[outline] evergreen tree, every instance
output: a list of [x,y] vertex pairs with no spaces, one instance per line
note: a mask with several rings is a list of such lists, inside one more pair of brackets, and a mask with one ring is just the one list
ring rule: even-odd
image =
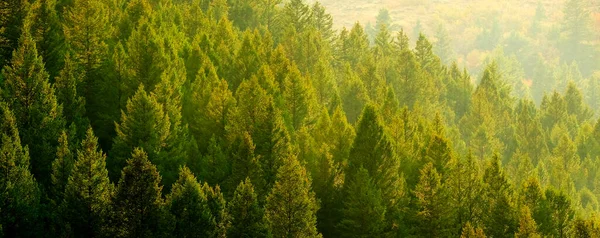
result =
[[86,116],[85,105],[85,99],[79,95],[77,90],[82,81],[82,79],[76,68],[76,66],[72,60],[70,55],[66,54],[64,61],[64,66],[55,80],[56,94],[57,99],[63,108],[63,113],[66,123],[71,127],[75,128],[77,135],[72,135],[79,139],[79,138],[83,138],[85,132],[89,126],[89,122]]
[[369,175],[368,171],[361,167],[353,178],[344,185],[346,187],[342,211],[340,221],[337,227],[338,228],[340,237],[381,237],[386,235],[386,226],[385,217],[386,209],[381,192]]
[[[444,185],[448,192],[448,196],[451,214],[450,214],[453,218],[452,222],[455,224],[450,227],[457,230],[456,236],[464,232],[463,227],[465,227],[467,223],[473,223],[478,221],[484,211],[482,209],[482,191],[483,185],[481,179],[481,173],[477,163],[471,154],[469,153],[465,159],[454,158],[450,161],[447,178]],[[454,232],[452,229],[450,232]]]
[[287,112],[292,127],[296,130],[303,126],[306,120],[310,120],[310,115],[312,115],[314,99],[314,91],[312,91],[312,87],[307,79],[300,74],[296,67],[292,67],[290,74],[286,78],[284,82],[284,86],[283,96],[285,100]]
[[486,236],[481,228],[476,228],[471,225],[471,223],[467,222],[462,230],[461,236],[459,237],[464,238],[482,238],[486,237]]
[[63,58],[65,53],[66,47],[63,28],[62,28],[56,0],[42,0],[33,2],[30,6],[29,14],[25,19],[26,25],[23,27],[28,27],[30,29],[26,29],[33,33],[32,36],[36,42],[39,54],[43,58],[45,67],[50,75],[50,78],[54,78],[58,73],[63,63]]
[[122,112],[120,123],[116,124],[117,135],[114,140],[109,167],[113,181],[119,174],[119,172],[124,166],[128,156],[137,146],[147,152],[148,158],[160,168],[164,168],[162,172],[170,175],[170,180],[164,183],[168,185],[174,181],[173,175],[178,166],[173,166],[168,164],[173,162],[177,163],[181,161],[169,156],[180,148],[173,148],[175,133],[171,128],[171,123],[170,118],[163,105],[158,102],[157,96],[153,93],[147,94],[142,85],[134,96],[128,100],[126,111]]
[[516,213],[514,210],[514,203],[511,196],[512,191],[509,183],[500,165],[498,156],[494,156],[485,170],[483,180],[485,184],[484,187],[484,212],[483,221],[486,234],[496,237],[509,237],[517,231],[517,220]]
[[91,93],[92,88],[88,87],[94,84],[90,81],[94,80],[95,72],[102,64],[106,57],[108,47],[106,43],[110,33],[109,25],[109,21],[106,4],[102,1],[98,0],[74,0],[72,5],[65,14],[65,23],[64,30],[65,37],[73,53],[73,58],[84,74],[86,86],[84,93]]
[[[111,34],[112,30],[109,23],[110,15],[109,7],[107,2],[99,0],[73,0],[69,7],[65,9],[63,25],[65,40],[73,58],[73,63],[74,71],[81,74],[81,82],[77,92],[85,98],[85,112],[90,121],[92,127],[96,128],[98,136],[104,148],[108,147],[108,142],[114,134],[112,123],[116,118],[110,116],[117,116],[119,113],[107,105],[113,105],[115,98],[112,91],[116,89],[102,71],[107,62],[109,49],[107,42]],[[66,112],[71,113],[73,108],[68,108]],[[70,117],[75,115],[66,115]]]
[[107,223],[111,195],[112,197],[113,187],[109,180],[105,160],[105,156],[102,151],[98,149],[98,141],[90,127],[81,145],[81,149],[77,151],[77,158],[65,189],[64,210],[66,220],[71,226],[74,236],[79,237],[98,237],[106,233],[105,226]]
[[205,182],[202,187],[204,192],[207,196],[208,202],[208,206],[214,218],[215,222],[215,228],[212,236],[215,237],[223,238],[227,237],[227,232],[230,226],[231,222],[231,218],[227,209],[227,204],[219,186],[211,187]]
[[263,216],[263,211],[259,204],[252,184],[248,178],[239,184],[231,200],[228,204],[227,208],[231,216],[231,229],[228,230],[227,234],[231,237],[268,237],[269,234]]
[[414,191],[418,210],[416,214],[419,223],[418,232],[421,236],[438,237],[444,235],[444,231],[447,226],[445,220],[447,215],[444,203],[446,200],[443,187],[440,176],[432,163],[427,163],[420,171],[420,179]]
[[[402,191],[399,173],[400,168],[398,159],[395,152],[388,135],[386,134],[377,110],[373,105],[366,106],[358,123],[356,135],[352,148],[349,155],[347,172],[345,177],[351,181],[356,174],[359,168],[363,167],[368,171],[376,186],[381,191],[383,201],[390,216],[394,213]],[[390,219],[386,221],[392,222]]]
[[119,237],[160,237],[166,235],[170,228],[168,222],[169,218],[164,210],[164,202],[161,196],[160,176],[156,168],[148,159],[148,155],[141,148],[137,148],[133,151],[131,159],[127,159],[127,166],[123,168],[121,175],[113,200],[115,215],[115,232],[114,236]]
[[24,25],[24,21],[28,13],[31,4],[30,1],[22,0],[12,0],[8,1],[5,1],[0,4],[0,12],[2,16],[0,19],[0,67],[3,67],[8,64],[11,58],[13,51],[17,49]]
[[182,167],[179,178],[173,185],[171,192],[167,197],[166,202],[168,208],[175,219],[174,230],[174,236],[179,237],[208,237],[212,236],[216,226],[215,221],[208,206],[208,200],[200,184],[195,177],[187,167]]
[[277,179],[273,188],[267,199],[265,207],[265,214],[268,225],[274,237],[321,237],[316,228],[316,213],[319,207],[311,188],[311,181],[307,174],[305,169],[299,162],[293,154],[283,160],[284,162],[277,174]]
[[36,233],[38,225],[37,220],[40,195],[36,181],[29,171],[29,155],[27,146],[21,146],[16,118],[3,101],[0,105],[0,131],[1,135],[0,146],[0,169],[2,172],[0,176],[0,222],[2,229],[2,235],[6,237],[32,236],[41,235]]
[[320,32],[322,39],[330,44],[333,43],[335,32],[333,29],[333,19],[331,15],[327,13],[325,8],[318,0],[311,6],[311,14],[312,24],[318,32]]
[[281,15],[282,20],[280,28],[291,27],[294,31],[299,33],[301,32],[310,25],[311,10],[308,5],[305,4],[303,0],[291,0],[285,4],[281,12],[282,16]]
[[432,75],[437,75],[440,65],[440,59],[433,52],[433,46],[425,36],[421,33],[416,43],[415,51],[414,53],[417,60],[421,66],[421,68]]
[[540,210],[543,215],[539,227],[540,233],[546,236],[562,237],[566,237],[569,235],[571,224],[573,220],[574,212],[571,207],[571,202],[567,195],[550,188],[545,191],[544,197],[546,198],[542,202]]
[[441,63],[447,65],[455,59],[454,51],[452,49],[451,45],[451,41],[449,38],[448,33],[446,29],[443,25],[439,25],[438,28],[436,32],[436,36],[437,40],[434,45],[433,49],[436,55],[440,56]]
[[14,53],[10,65],[5,66],[1,73],[4,79],[2,87],[2,97],[14,113],[22,142],[29,146],[31,154],[31,171],[40,183],[46,186],[50,185],[51,162],[54,158],[57,145],[57,139],[64,124],[61,114],[62,110],[56,99],[54,89],[50,83],[41,58],[38,54],[35,43],[26,31],[20,41],[19,47]]
[[537,226],[535,222],[532,217],[531,213],[528,207],[524,206],[525,207],[521,208],[521,213],[519,223],[519,228],[517,233],[515,233],[515,237],[518,238],[522,237],[533,238],[538,238],[542,237],[537,233]]
[[63,201],[66,189],[72,170],[74,166],[74,157],[69,146],[69,139],[66,132],[64,130],[58,139],[59,145],[57,149],[56,158],[52,163],[52,171],[51,178],[52,186],[50,191],[50,195],[54,201],[54,205],[60,205]]

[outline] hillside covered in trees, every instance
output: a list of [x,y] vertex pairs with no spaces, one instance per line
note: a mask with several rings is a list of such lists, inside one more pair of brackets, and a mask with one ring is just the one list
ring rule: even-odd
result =
[[[558,21],[546,21],[543,3],[538,5],[539,21],[511,35],[496,28],[481,27],[480,35],[463,49],[454,49],[447,34],[438,34],[431,38],[416,27],[410,29],[394,25],[386,9],[381,10],[374,25],[336,28],[327,8],[315,1],[291,0],[0,0],[0,237],[504,237],[600,237],[600,6],[595,0],[564,0]],[[481,65],[469,65],[469,53],[474,51],[487,53],[474,56]],[[538,34],[555,37],[554,42],[533,37]]]

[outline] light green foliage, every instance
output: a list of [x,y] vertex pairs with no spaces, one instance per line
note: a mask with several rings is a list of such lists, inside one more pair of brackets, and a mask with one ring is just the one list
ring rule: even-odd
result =
[[316,213],[319,208],[317,201],[314,194],[311,189],[311,180],[308,176],[304,168],[293,154],[288,157],[282,158],[285,161],[278,171],[277,176],[277,181],[274,185],[272,190],[268,196],[265,207],[265,214],[268,226],[269,226],[274,237],[321,237],[316,228]]
[[597,114],[600,100],[599,45],[596,29],[600,24],[600,14],[591,0],[525,2],[463,1],[460,9],[451,1],[388,1],[383,9],[377,1],[357,0],[5,0],[0,2],[0,152],[0,236],[5,237],[444,237],[597,237],[600,202],[600,121]]

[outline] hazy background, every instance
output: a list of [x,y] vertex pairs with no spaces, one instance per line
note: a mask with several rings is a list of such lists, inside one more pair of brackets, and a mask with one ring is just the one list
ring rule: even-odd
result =
[[487,61],[496,60],[501,65],[508,80],[512,80],[516,96],[532,96],[539,103],[544,93],[555,89],[562,91],[569,80],[573,80],[583,88],[588,88],[591,79],[600,79],[600,14],[600,0],[565,1],[561,0],[526,0],[522,1],[454,0],[322,0],[320,1],[333,16],[335,29],[350,28],[357,22],[364,26],[372,40],[377,33],[379,23],[385,23],[393,33],[403,28],[411,38],[413,44],[421,31],[434,43],[434,50],[446,64],[454,61],[467,68],[472,74],[477,76]]

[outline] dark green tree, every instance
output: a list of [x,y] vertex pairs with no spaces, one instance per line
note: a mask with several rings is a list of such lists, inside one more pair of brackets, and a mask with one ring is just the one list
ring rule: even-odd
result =
[[381,237],[386,235],[386,224],[385,219],[386,207],[382,197],[381,191],[370,177],[369,172],[365,169],[361,167],[353,178],[345,184],[345,191],[342,211],[340,221],[337,226],[339,237]]
[[130,159],[127,160],[127,166],[123,168],[119,182],[113,199],[113,203],[115,215],[115,221],[114,228],[116,237],[161,237],[167,234],[171,228],[169,224],[169,217],[164,207],[164,202],[161,194],[162,186],[159,185],[161,178],[156,168],[148,159],[148,155],[141,148],[135,148]]
[[14,113],[19,131],[22,143],[29,146],[31,154],[31,171],[40,183],[47,187],[50,183],[51,164],[54,159],[57,145],[57,139],[64,125],[61,108],[57,101],[54,88],[50,83],[41,58],[38,54],[35,43],[26,31],[20,41],[19,47],[14,53],[10,64],[4,67],[2,74],[4,79],[2,87],[2,97]]
[[484,203],[483,201],[484,209],[483,219],[484,229],[488,235],[495,237],[510,237],[518,230],[518,220],[517,213],[515,210],[515,204],[512,198],[512,189],[504,173],[503,169],[500,165],[499,159],[497,155],[495,155],[488,164],[485,170],[483,178],[484,184]]
[[227,208],[231,216],[231,227],[226,234],[231,237],[268,237],[269,233],[264,218],[263,210],[258,202],[257,196],[254,191],[254,188],[249,178],[239,184]]
[[182,167],[179,179],[173,185],[171,191],[166,200],[166,205],[173,216],[175,220],[173,235],[176,237],[208,237],[212,236],[216,225],[215,220],[208,206],[208,200],[200,184],[195,177],[187,167]]
[[102,151],[98,148],[98,141],[91,128],[87,130],[86,136],[81,145],[81,149],[77,151],[77,158],[65,189],[64,208],[65,219],[71,227],[74,236],[79,237],[99,237],[104,235],[110,209],[110,200],[113,190],[113,184],[109,182],[108,172],[106,168],[105,156]]
[[4,237],[35,236],[42,234],[36,234],[39,223],[37,223],[38,212],[38,208],[40,200],[40,193],[35,179],[29,171],[29,154],[27,146],[22,147],[19,137],[16,118],[3,101],[0,105],[0,131],[1,135],[0,146],[0,169],[2,172],[0,176],[0,223],[2,227],[2,234]]

